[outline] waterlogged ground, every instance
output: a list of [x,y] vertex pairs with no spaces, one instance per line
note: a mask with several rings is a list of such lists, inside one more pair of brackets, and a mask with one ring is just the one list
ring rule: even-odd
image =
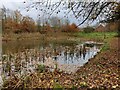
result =
[[[11,44],[7,44],[3,46],[5,46],[3,55],[4,59],[4,65],[2,61],[2,67],[8,67],[7,69],[3,68],[2,74],[3,72],[5,76],[4,78],[8,78],[6,79],[4,84],[3,87],[9,89],[7,90],[14,88],[75,88],[79,88],[87,90],[88,89],[98,89],[107,90],[112,89],[119,90],[119,87],[120,88],[118,84],[119,80],[119,73],[118,69],[119,65],[119,60],[118,55],[119,55],[118,38],[110,35],[106,35],[107,37],[105,41],[106,44],[104,45],[101,52],[96,55],[98,56],[92,56],[95,58],[90,59],[89,62],[85,60],[91,52],[98,51],[100,50],[100,46],[96,45],[84,45],[85,42],[79,43],[81,42],[69,42],[60,44],[56,43],[45,44],[45,43],[34,45],[37,43],[33,43],[33,46],[31,46],[31,43],[29,48],[27,48],[21,45],[19,41],[18,45],[12,44],[13,46],[11,49],[6,46]],[[69,65],[78,65],[74,62],[81,62],[82,60],[86,62],[85,65],[81,63],[81,64],[76,73],[66,73],[68,69],[64,66]],[[46,69],[42,66],[42,70],[44,69],[44,71],[41,72],[41,64],[42,64],[46,65]],[[64,69],[58,70],[56,72],[56,69],[60,69],[61,64]],[[20,49],[19,50],[14,49],[14,47],[20,47]],[[11,59],[12,63],[7,61],[7,60]],[[74,71],[73,66],[72,66],[71,70]],[[30,45],[25,43],[28,43],[26,42],[23,44]],[[69,57],[73,55],[73,58]],[[5,57],[9,57],[10,58],[5,58]],[[17,59],[12,59],[12,58],[16,58]],[[6,47],[7,49],[5,50]],[[38,58],[41,57],[43,58]],[[74,61],[73,63],[71,62]]]
[[[33,49],[25,49],[25,47],[22,51],[22,49],[17,52],[20,47],[21,46],[19,43],[18,47],[17,45],[14,45],[12,48],[6,47],[5,43],[4,44],[3,48],[8,48],[9,49],[9,52],[5,49],[2,56],[3,60],[2,64],[3,68],[3,72],[5,76],[5,77],[9,76],[13,73],[15,73],[19,76],[21,75],[30,73],[35,71],[39,64],[40,65],[44,65],[49,67],[51,71],[52,71],[57,68],[58,69],[65,72],[70,73],[75,73],[78,69],[79,67],[84,65],[89,59],[94,57],[100,50],[100,46],[98,45],[88,45],[84,43],[86,42],[80,43],[67,43],[61,42],[63,43],[56,43],[36,45],[37,46],[39,46],[39,48],[30,47]],[[11,41],[9,44],[12,44]],[[34,42],[33,45],[34,47]],[[29,45],[28,43],[27,46]],[[18,48],[16,49],[17,46]],[[9,43],[6,43],[7,44]],[[11,52],[10,50],[11,49]],[[14,51],[15,50],[17,51]],[[18,53],[15,53],[16,52]]]

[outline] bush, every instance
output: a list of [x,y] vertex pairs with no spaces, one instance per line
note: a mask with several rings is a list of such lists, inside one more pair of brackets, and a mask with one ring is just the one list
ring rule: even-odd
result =
[[83,29],[85,33],[89,33],[94,32],[95,29],[92,27],[88,26]]
[[62,32],[78,32],[79,30],[79,29],[76,24],[72,23],[71,25],[66,25],[62,27]]

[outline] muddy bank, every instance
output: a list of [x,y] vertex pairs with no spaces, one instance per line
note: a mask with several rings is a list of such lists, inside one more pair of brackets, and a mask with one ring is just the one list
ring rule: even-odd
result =
[[68,37],[72,37],[68,35],[70,34],[66,33],[58,32],[57,33],[53,32],[50,32],[45,34],[37,33],[25,33],[17,34],[11,33],[7,34],[3,34],[2,37],[1,36],[3,42],[13,41],[17,41],[20,40],[18,41],[25,40],[48,40],[48,41],[52,39],[53,40],[57,39],[56,38],[61,40],[62,39],[68,39]]
[[119,72],[118,68],[119,70],[120,58],[117,56],[120,54],[120,50],[118,45],[119,41],[118,43],[118,38],[115,38],[110,41],[109,42],[110,47],[109,49],[98,54],[95,58],[91,60],[77,71],[76,74],[76,78],[79,80],[83,81],[87,83],[89,87],[93,88],[97,88],[110,89],[115,88],[115,90],[119,90],[120,88],[118,84],[119,82]]

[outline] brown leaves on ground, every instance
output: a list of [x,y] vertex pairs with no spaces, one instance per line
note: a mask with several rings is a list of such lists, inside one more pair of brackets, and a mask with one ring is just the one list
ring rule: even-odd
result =
[[86,77],[83,80],[87,82],[89,86],[89,87],[93,88],[94,87],[99,87],[110,88],[114,88],[118,87],[119,80],[119,76],[118,72],[119,64],[120,61],[119,60],[120,58],[118,57],[118,53],[120,53],[118,49],[119,47],[118,45],[119,41],[118,43],[118,38],[115,38],[113,39],[109,42],[110,46],[110,50],[105,51],[98,54],[97,57],[96,57],[88,62],[89,63],[85,65],[78,70],[77,73],[76,77],[80,75],[82,77]]
[[[28,76],[23,79],[13,78],[10,80],[8,80],[4,87],[8,87],[8,88],[12,87],[16,87],[16,88],[20,87],[35,88],[52,88],[60,86],[66,88],[71,88],[75,87],[79,88],[83,88],[88,89],[86,88],[99,89],[105,89],[103,90],[110,89],[115,89],[119,90],[120,88],[118,85],[119,81],[119,74],[118,69],[120,68],[119,63],[120,63],[118,55],[119,55],[120,51],[118,48],[118,38],[114,38],[109,42],[110,46],[110,49],[106,51],[100,52],[95,58],[91,59],[88,63],[81,67],[80,68],[75,74],[68,74],[63,72],[57,71],[56,70],[53,72],[48,71],[48,70],[42,73],[37,73],[37,72],[33,74],[28,75]],[[57,84],[59,86],[54,86]]]

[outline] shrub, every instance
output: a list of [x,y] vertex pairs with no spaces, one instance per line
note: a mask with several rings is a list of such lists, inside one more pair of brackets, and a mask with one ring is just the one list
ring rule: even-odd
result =
[[92,27],[88,26],[86,27],[82,30],[86,33],[90,33],[94,31],[95,29]]
[[72,23],[71,25],[66,25],[62,27],[62,32],[78,32],[79,30],[79,29],[76,24]]

